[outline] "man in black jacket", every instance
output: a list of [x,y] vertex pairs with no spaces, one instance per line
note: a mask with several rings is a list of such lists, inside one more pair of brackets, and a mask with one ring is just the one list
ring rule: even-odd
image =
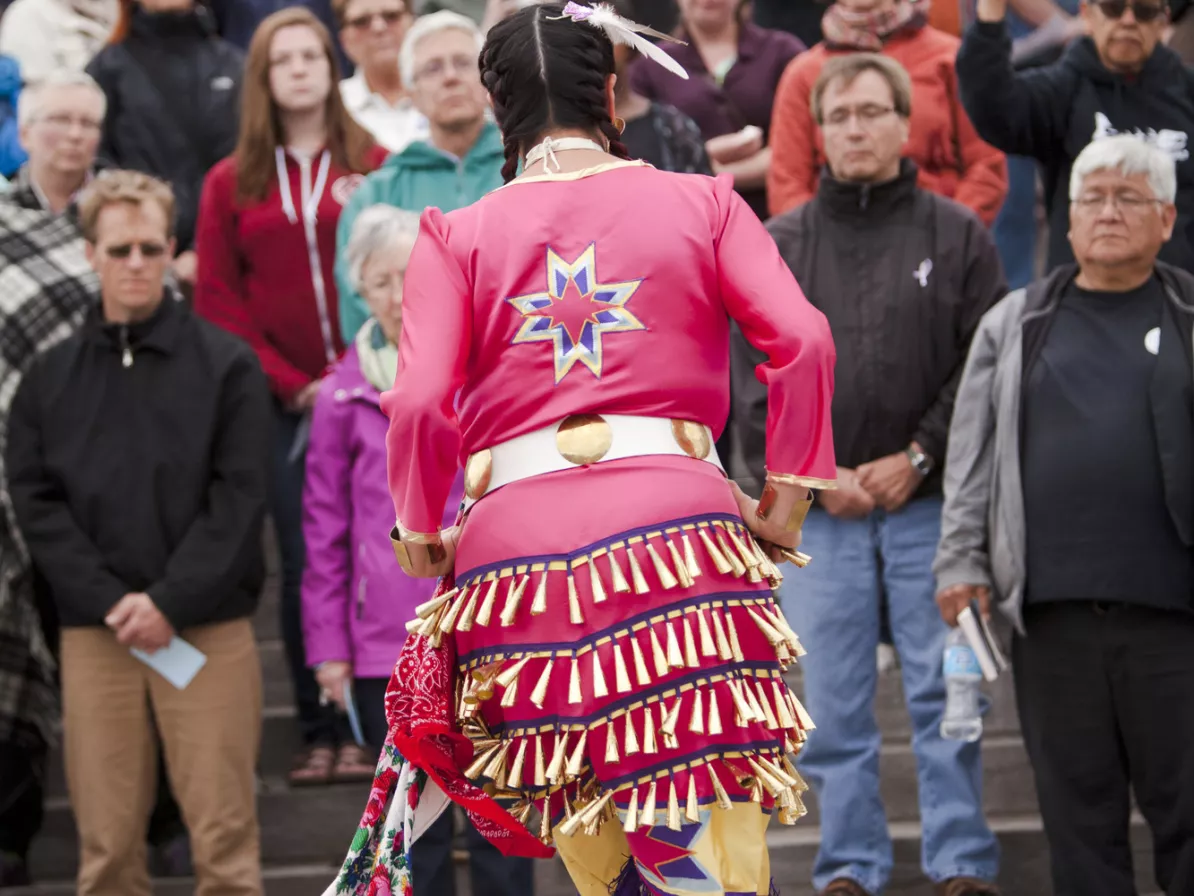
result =
[[[879,735],[873,709],[881,605],[886,602],[910,711],[921,794],[925,872],[943,896],[991,894],[998,867],[998,845],[983,819],[979,745],[942,739],[939,729],[945,697],[941,662],[948,630],[936,611],[931,565],[940,529],[941,469],[956,387],[972,333],[986,310],[1006,291],[995,247],[983,224],[964,207],[916,187],[916,165],[901,159],[911,112],[911,81],[899,64],[882,55],[856,54],[829,60],[812,92],[812,112],[822,131],[828,164],[813,200],[767,225],[810,300],[829,320],[838,352],[833,422],[838,488],[821,492],[804,525],[804,547],[817,561],[799,575],[788,609],[799,632],[818,648],[802,659],[806,704],[817,725],[800,756],[821,808],[821,841],[813,881],[824,896],[864,896],[884,891],[892,868],[891,846],[879,791]],[[766,389],[749,376],[739,376],[738,418],[749,466],[763,474]],[[734,349],[739,361],[750,351],[739,336]]]
[[1011,43],[1004,20],[1007,0],[978,0],[976,23],[966,32],[957,61],[961,101],[981,138],[1008,153],[1032,157],[1041,165],[1050,227],[1048,268],[1074,260],[1068,237],[1068,184],[1074,159],[1090,141],[1122,133],[1140,136],[1170,155],[1178,166],[1177,225],[1172,239],[1162,248],[1160,259],[1194,272],[1194,164],[1190,157],[1189,137],[1194,130],[1194,74],[1160,40],[1167,21],[1165,0],[1104,0],[1081,7],[1091,35],[1074,41],[1057,64],[1016,73],[1012,68]]
[[[156,768],[149,712],[156,718],[173,786],[191,831],[199,894],[261,894],[254,788],[261,705],[260,673],[250,620],[264,576],[261,548],[269,449],[267,388],[255,357],[245,345],[193,316],[185,306],[165,297],[164,276],[172,254],[173,196],[166,185],[144,174],[116,170],[98,175],[78,204],[88,256],[100,279],[101,299],[77,332],[39,358],[22,381],[11,409],[6,456],[10,492],[18,524],[60,619],[64,745],[67,780],[81,844],[78,892],[87,896],[119,896],[149,892],[143,845]],[[150,668],[187,650],[180,638],[207,658],[193,680],[171,680]]]

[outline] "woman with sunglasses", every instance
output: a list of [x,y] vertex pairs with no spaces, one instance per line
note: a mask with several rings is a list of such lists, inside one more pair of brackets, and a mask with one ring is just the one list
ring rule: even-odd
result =
[[956,62],[961,100],[980,137],[1007,153],[1031,157],[1040,167],[1049,226],[1047,270],[1074,260],[1069,241],[1069,184],[1074,158],[1092,140],[1129,132],[1147,139],[1171,155],[1177,166],[1177,222],[1171,239],[1161,248],[1160,260],[1194,272],[1194,163],[1189,142],[1194,132],[1194,73],[1162,41],[1168,26],[1168,10],[1164,0],[1105,0],[1083,4],[1080,14],[1090,35],[1075,39],[1058,62],[1026,71],[1015,71],[1006,21],[1007,0],[978,0],[977,20],[965,34]]
[[837,0],[825,13],[822,21],[823,41],[790,64],[779,85],[773,113],[772,137],[773,157],[768,182],[770,209],[774,215],[785,212],[811,199],[826,161],[820,133],[812,118],[809,95],[827,58],[855,52],[877,52],[897,60],[910,74],[913,85],[910,137],[904,153],[917,165],[919,186],[967,206],[989,225],[995,220],[1006,192],[1007,179],[1005,155],[980,140],[961,105],[953,62],[959,43],[958,39],[927,24],[928,0]]
[[329,31],[305,8],[288,8],[263,21],[251,43],[246,66],[239,141],[235,153],[214,167],[203,188],[197,243],[201,264],[194,298],[197,312],[252,344],[271,386],[275,422],[271,510],[279,542],[282,579],[282,628],[305,746],[289,778],[294,786],[369,778],[373,758],[347,739],[304,661],[300,597],[305,552],[302,529],[302,500],[307,419],[325,372],[345,350],[338,328],[337,296],[333,274],[336,230],[341,209],[363,178],[385,155],[345,110],[336,86],[338,68]]

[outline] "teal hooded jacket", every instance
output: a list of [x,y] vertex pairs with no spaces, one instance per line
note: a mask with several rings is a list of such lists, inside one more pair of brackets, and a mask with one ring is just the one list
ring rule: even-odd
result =
[[367,305],[352,283],[345,253],[355,220],[360,212],[372,205],[386,204],[417,213],[432,205],[446,212],[469,205],[503,184],[501,170],[505,161],[503,141],[496,125],[487,121],[474,145],[463,159],[458,159],[423,141],[413,143],[401,152],[390,156],[381,167],[367,177],[343,209],[337,231],[336,281],[339,294],[339,312],[342,340],[349,345],[359,329],[371,315]]

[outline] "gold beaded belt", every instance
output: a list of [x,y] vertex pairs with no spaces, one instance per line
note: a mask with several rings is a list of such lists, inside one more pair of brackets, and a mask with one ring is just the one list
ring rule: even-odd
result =
[[690,421],[645,416],[584,414],[570,416],[558,422],[476,452],[469,457],[465,466],[465,496],[470,503],[505,485],[538,475],[606,461],[654,455],[686,456],[711,463],[724,472],[708,426]]

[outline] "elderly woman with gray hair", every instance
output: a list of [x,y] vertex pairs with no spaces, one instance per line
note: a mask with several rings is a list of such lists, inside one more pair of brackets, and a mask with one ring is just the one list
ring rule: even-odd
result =
[[[371,745],[379,748],[385,739],[384,691],[395,661],[406,637],[405,623],[432,593],[434,581],[407,578],[396,565],[389,539],[393,513],[387,484],[385,438],[388,422],[380,407],[380,394],[392,386],[397,368],[397,342],[402,328],[403,276],[418,232],[418,215],[380,204],[364,211],[355,222],[346,252],[353,284],[365,299],[372,315],[322,384],[314,407],[303,503],[307,559],[302,585],[303,626],[307,658],[327,699],[342,707],[350,702],[360,709],[361,732]],[[461,491],[460,482],[445,511],[445,527],[454,521]]]

